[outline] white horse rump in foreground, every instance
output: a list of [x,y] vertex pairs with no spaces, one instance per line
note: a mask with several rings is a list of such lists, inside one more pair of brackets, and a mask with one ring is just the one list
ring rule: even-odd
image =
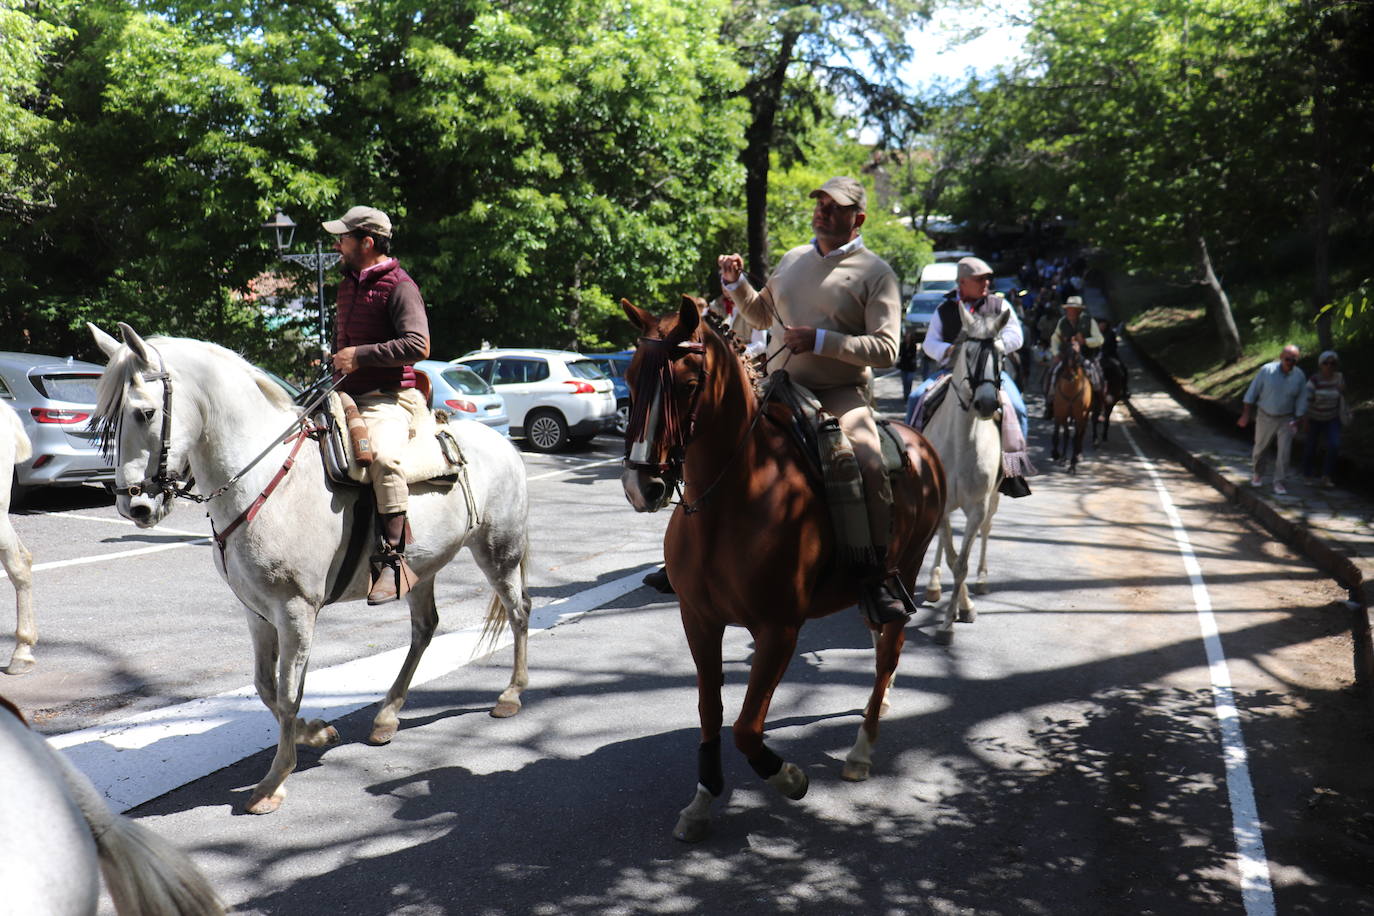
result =
[[[215,564],[245,608],[255,651],[255,684],[260,698],[279,720],[279,743],[270,770],[253,791],[246,810],[257,815],[277,810],[284,796],[284,781],[296,765],[296,743],[319,747],[338,741],[337,730],[323,721],[298,718],[316,618],[324,603],[362,599],[368,591],[367,557],[376,541],[372,524],[366,520],[366,551],[349,550],[362,489],[328,487],[318,446],[302,448],[288,474],[293,437],[281,438],[301,412],[281,388],[234,353],[213,344],[178,337],[145,340],[122,322],[123,343],[90,326],[109,363],[100,380],[97,414],[102,430],[114,440],[117,509],[141,527],[153,527],[170,513],[176,482],[194,479],[197,491],[212,493],[228,488],[206,504],[221,546],[215,550]],[[409,684],[438,624],[433,577],[466,545],[495,592],[487,613],[487,633],[495,634],[505,621],[514,634],[514,666],[510,682],[491,713],[499,718],[517,714],[527,681],[526,654],[530,600],[525,584],[527,501],[524,467],[516,450],[503,436],[477,422],[448,426],[466,459],[473,512],[462,486],[411,485],[409,520],[414,535],[406,556],[419,580],[410,592],[411,638],[409,652],[374,721],[370,741],[383,745],[395,736]],[[280,481],[254,517],[229,532],[274,478]],[[273,451],[235,481],[266,445],[277,441]]]
[[30,442],[17,414],[6,405],[0,405],[0,560],[16,592],[16,644],[9,663],[3,672],[12,675],[22,675],[33,669],[35,661],[32,651],[37,639],[36,625],[32,605],[32,565],[30,553],[19,539],[8,517],[14,465],[27,460],[32,454]]
[[[993,418],[998,408],[1003,351],[1001,332],[1011,314],[1005,310],[994,316],[972,315],[960,307],[962,329],[952,348],[953,361],[946,400],[936,410],[923,432],[941,458],[948,479],[945,515],[925,599],[934,603],[941,595],[941,555],[949,560],[955,585],[934,638],[938,644],[951,644],[956,616],[962,622],[971,622],[977,617],[966,582],[972,543],[981,535],[982,545],[977,582],[980,593],[986,590],[986,544],[992,520],[999,503],[998,480],[1002,462],[1002,444],[998,424]],[[963,549],[955,550],[951,519],[955,510],[962,508],[965,518]],[[1004,418],[1002,422],[1018,422],[1013,416]]]
[[0,793],[0,911],[51,916],[95,916],[99,901],[99,872],[103,872],[118,915],[123,916],[209,916],[225,912],[210,886],[188,856],[144,826],[112,812],[93,785],[39,735],[31,731],[8,705],[0,700],[0,760],[4,760],[4,791]]

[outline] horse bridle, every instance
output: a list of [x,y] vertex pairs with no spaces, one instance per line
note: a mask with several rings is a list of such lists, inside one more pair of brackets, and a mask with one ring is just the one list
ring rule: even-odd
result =
[[194,482],[194,477],[182,478],[180,472],[167,470],[171,444],[171,422],[170,415],[173,396],[171,379],[160,352],[150,347],[158,357],[158,372],[149,374],[139,373],[144,381],[161,381],[163,385],[162,421],[159,453],[155,473],[146,476],[139,483],[114,489],[114,494],[132,497],[147,494],[153,498],[168,492],[173,497],[182,497],[200,501],[205,499],[191,492]]
[[[979,386],[983,384],[992,384],[1000,393],[1001,387],[1002,364],[1003,354],[996,349],[996,336],[985,338],[967,338],[961,346],[974,341],[980,346],[974,359],[966,365],[965,380],[969,389],[969,403],[964,403],[958,387],[954,386],[955,395],[962,409],[968,411],[971,407],[973,396]],[[985,377],[984,371],[990,359],[992,363],[991,379]]]
[[[624,467],[654,473],[680,481],[687,448],[695,437],[701,397],[708,374],[705,364],[705,345],[699,341],[684,341],[672,343],[665,339],[641,337],[637,343],[645,350],[647,364],[644,368],[651,374],[656,390],[648,397],[635,398],[635,407],[626,431]],[[679,418],[674,395],[672,364],[689,354],[703,355],[703,359],[697,371],[697,385],[687,406],[685,423]],[[663,461],[652,460],[656,455],[634,456],[635,447],[642,441],[638,436],[646,435],[655,400],[659,408],[658,421],[667,440],[661,450]]]

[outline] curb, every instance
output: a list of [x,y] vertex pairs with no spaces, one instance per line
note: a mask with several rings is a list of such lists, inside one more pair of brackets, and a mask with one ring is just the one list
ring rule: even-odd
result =
[[[1223,495],[1229,501],[1243,508],[1279,539],[1303,553],[1325,572],[1331,575],[1348,590],[1355,680],[1371,710],[1374,711],[1374,641],[1371,637],[1370,605],[1374,602],[1374,562],[1349,556],[1335,543],[1286,518],[1253,490],[1237,485],[1174,439],[1128,399],[1124,403],[1136,423],[1150,434],[1168,454]],[[1158,378],[1157,364],[1142,356],[1140,350],[1133,346],[1134,354],[1150,372]],[[1178,399],[1174,390],[1164,381],[1165,392]]]

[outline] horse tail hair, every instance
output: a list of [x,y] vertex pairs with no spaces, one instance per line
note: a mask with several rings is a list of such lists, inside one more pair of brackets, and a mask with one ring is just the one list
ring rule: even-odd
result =
[[32,454],[32,446],[17,413],[12,409],[6,407],[4,411],[7,417],[6,422],[13,428],[14,446],[13,462],[17,464],[27,460]]
[[[508,625],[509,615],[498,593],[494,593],[488,606],[483,625],[474,654],[476,656],[495,649],[498,640]],[[527,580],[527,565],[528,551],[522,554],[519,565],[520,579],[520,594],[524,596]]]
[[189,856],[147,827],[112,811],[93,785],[62,754],[50,748],[52,757],[57,761],[71,796],[87,822],[95,841],[101,868],[117,913],[123,916],[218,916],[226,912],[208,881]]

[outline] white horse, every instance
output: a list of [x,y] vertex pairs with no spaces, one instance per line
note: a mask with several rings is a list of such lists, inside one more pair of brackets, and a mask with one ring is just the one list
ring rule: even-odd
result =
[[[1000,334],[1011,314],[1005,310],[994,316],[975,316],[960,308],[962,329],[952,348],[953,359],[949,389],[944,400],[922,432],[939,454],[946,471],[948,488],[944,520],[925,599],[937,603],[941,595],[941,556],[949,557],[955,584],[935,636],[937,644],[951,644],[956,616],[960,622],[972,622],[977,615],[966,584],[969,557],[974,540],[981,534],[983,543],[978,572],[978,592],[986,592],[986,545],[991,522],[999,501],[997,487],[1002,458],[1001,434],[994,417],[998,409],[1003,345]],[[962,549],[955,551],[951,516],[956,509],[964,510],[965,528]],[[1016,422],[1013,416],[1003,422]]]
[[19,539],[9,519],[8,512],[10,504],[14,465],[28,459],[32,455],[31,444],[17,414],[7,406],[0,406],[0,560],[16,592],[16,644],[9,663],[3,672],[12,675],[22,675],[33,669],[35,661],[32,651],[37,639],[36,625],[32,605],[32,555]]
[[[296,765],[296,743],[320,748],[338,741],[338,731],[323,721],[298,719],[316,617],[327,601],[362,599],[369,589],[366,558],[376,547],[370,523],[361,563],[344,570],[360,490],[327,488],[320,451],[313,443],[299,452],[294,465],[253,518],[225,535],[281,469],[292,446],[280,438],[300,412],[281,388],[234,353],[215,345],[190,339],[156,338],[146,341],[122,322],[123,344],[91,325],[92,334],[110,360],[99,384],[97,418],[114,440],[118,512],[145,528],[158,524],[172,509],[171,481],[193,479],[202,493],[228,489],[208,502],[209,515],[224,547],[214,550],[216,567],[245,607],[255,650],[255,683],[259,696],[280,722],[279,744],[269,772],[253,790],[246,809],[256,815],[276,811],[285,795],[284,781]],[[491,713],[498,718],[517,714],[527,679],[526,654],[530,600],[525,584],[527,496],[523,463],[511,443],[481,423],[458,423],[449,427],[466,459],[475,512],[470,513],[463,486],[412,485],[408,515],[414,536],[405,554],[419,580],[408,595],[412,623],[410,650],[373,723],[370,742],[383,745],[394,737],[411,678],[437,627],[434,576],[466,545],[495,592],[487,613],[487,632],[494,636],[506,621],[515,635],[512,678]],[[233,480],[266,445],[277,441],[274,451],[237,481]]]
[[99,904],[100,871],[103,875],[119,916],[192,916],[224,913],[211,887],[189,857],[149,829],[110,810],[94,786],[56,750],[30,729],[0,701],[0,760],[4,761],[4,791],[0,793],[0,910],[6,913],[29,913],[50,916],[95,916]]

